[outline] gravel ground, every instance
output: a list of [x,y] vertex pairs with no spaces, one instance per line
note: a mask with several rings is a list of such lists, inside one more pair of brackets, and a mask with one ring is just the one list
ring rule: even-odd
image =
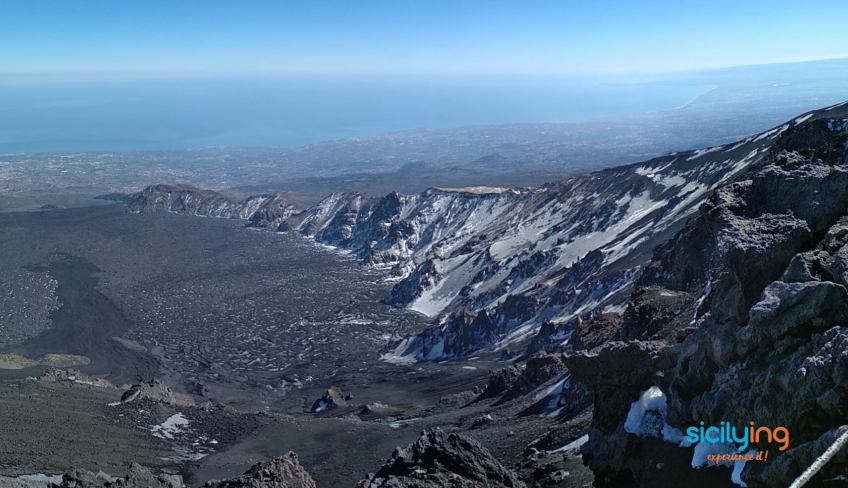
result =
[[[554,427],[563,429],[563,442],[583,434],[585,419],[559,428],[552,419],[520,414],[533,402],[532,393],[504,403],[494,399],[472,403],[474,389],[487,383],[489,370],[506,365],[494,357],[437,364],[394,365],[379,361],[377,350],[391,338],[426,327],[426,319],[414,312],[392,309],[378,302],[390,288],[380,273],[362,268],[349,256],[328,250],[299,237],[245,229],[237,222],[160,213],[135,216],[117,205],[28,213],[0,213],[0,293],[14,310],[5,345],[0,350],[34,358],[48,353],[81,354],[92,360],[78,369],[116,383],[163,378],[172,388],[218,407],[175,407],[145,400],[112,407],[121,390],[25,380],[44,371],[44,367],[0,371],[0,474],[57,473],[80,467],[122,475],[129,461],[181,473],[192,483],[240,474],[253,463],[293,449],[321,487],[349,486],[381,466],[395,447],[408,445],[425,428],[436,427],[463,433],[480,441],[509,467],[519,461],[526,446]],[[354,394],[349,407],[316,415],[306,412],[330,385]],[[358,415],[365,404],[376,402],[391,406],[391,414]],[[154,436],[154,425],[181,424],[170,436]],[[474,420],[488,413],[495,421],[473,428]],[[27,286],[26,293],[3,294]]]

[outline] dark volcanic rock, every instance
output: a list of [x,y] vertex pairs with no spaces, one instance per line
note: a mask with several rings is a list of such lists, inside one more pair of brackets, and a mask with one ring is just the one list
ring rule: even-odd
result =
[[315,401],[310,411],[314,413],[347,405],[346,404],[345,397],[341,390],[337,387],[332,387],[326,391],[322,397]]
[[[848,118],[821,119],[789,123],[770,151],[749,173],[718,189],[672,240],[656,249],[654,260],[640,277],[622,324],[620,338],[631,342],[607,344],[596,354],[579,353],[564,359],[571,373],[588,386],[595,402],[594,418],[583,456],[595,473],[597,486],[647,486],[659,479],[655,459],[664,458],[664,472],[674,472],[679,482],[709,473],[713,483],[730,485],[729,473],[713,467],[692,472],[692,451],[643,432],[629,433],[624,426],[631,404],[650,386],[659,387],[667,407],[657,419],[664,426],[681,431],[694,424],[718,425],[721,420],[740,427],[756,420],[758,425],[783,426],[792,434],[787,450],[763,441],[753,448],[770,450],[769,462],[748,462],[741,473],[741,480],[750,487],[788,486],[837,436],[848,412],[848,292],[846,286],[848,219]],[[846,460],[844,452],[823,467],[811,484],[845,474]],[[639,339],[656,338],[650,352]]]
[[565,322],[556,323],[549,321],[544,321],[541,325],[538,332],[531,343],[528,352],[531,354],[540,351],[551,352],[570,352],[570,347],[573,340],[573,332],[580,322],[580,319],[576,317]]
[[194,405],[193,399],[187,395],[174,392],[163,382],[157,379],[154,379],[148,382],[143,382],[132,386],[123,393],[120,400],[123,403],[128,403],[140,398],[144,398],[163,403],[173,405]]
[[[222,480],[213,480],[204,484],[203,488],[316,488],[315,482],[299,463],[296,453],[290,452],[284,455],[276,457],[269,461],[257,463],[241,476]],[[125,478],[115,478],[101,472],[97,473],[84,470],[79,470],[64,475],[61,485],[50,485],[55,488],[186,488],[180,475],[155,474],[148,468],[132,463]]]
[[528,359],[524,368],[515,383],[510,390],[515,393],[524,393],[530,391],[552,379],[562,374],[566,369],[560,354],[550,354],[542,352]]
[[356,488],[438,488],[443,487],[472,488],[524,487],[524,483],[511,471],[507,469],[476,441],[457,434],[447,434],[439,429],[424,431],[419,439],[404,449],[397,448],[389,461],[374,474],[359,482]]
[[626,413],[630,403],[639,396],[639,392],[651,386],[653,378],[659,370],[659,353],[664,343],[634,341],[629,343],[619,342],[610,342],[600,349],[591,353],[581,352],[562,358],[574,378],[589,387],[595,407],[593,425],[605,431],[611,431],[617,427],[622,413]]
[[695,311],[697,297],[693,293],[677,292],[670,292],[655,286],[645,286],[636,288],[631,298],[628,308],[625,312],[617,335],[620,340],[668,340],[676,337],[678,332],[690,323]]
[[155,475],[148,469],[133,462],[129,468],[127,476],[123,478],[114,478],[101,472],[97,473],[84,470],[79,470],[63,475],[63,482],[59,485],[52,484],[52,487],[65,488],[186,488],[180,475],[171,475],[163,474]]
[[241,476],[224,480],[210,481],[203,485],[204,488],[315,488],[316,484],[309,474],[299,463],[297,453],[289,452],[285,455],[276,457],[269,461],[255,464]]
[[622,321],[621,315],[614,313],[603,313],[582,321],[577,324],[571,336],[570,342],[574,351],[585,350],[589,350],[602,345],[612,339],[618,331]]
[[521,375],[521,371],[516,366],[509,366],[499,369],[490,371],[488,383],[482,393],[481,398],[493,398],[499,395],[506,393],[518,379]]

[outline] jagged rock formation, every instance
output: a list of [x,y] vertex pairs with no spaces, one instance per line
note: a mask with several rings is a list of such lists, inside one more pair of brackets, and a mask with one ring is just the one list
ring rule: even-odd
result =
[[[599,486],[656,485],[662,475],[647,460],[664,451],[667,471],[678,472],[677,481],[704,479],[724,470],[721,483],[730,486],[731,473],[724,467],[705,467],[706,473],[691,474],[692,447],[678,447],[678,433],[703,421],[708,426],[724,421],[741,428],[753,420],[757,426],[785,427],[791,435],[786,451],[764,441],[751,448],[770,450],[768,462],[749,462],[736,466],[735,479],[752,487],[788,486],[838,435],[848,413],[848,207],[848,121],[845,103],[812,116],[799,118],[782,132],[766,155],[745,174],[715,191],[679,233],[656,250],[653,260],[639,279],[617,338],[622,341],[608,343],[600,349],[568,356],[565,361],[573,376],[588,386],[595,401],[594,418],[584,453]],[[843,475],[848,468],[848,453],[840,452],[815,478],[819,481]],[[654,427],[638,428],[640,398],[649,388],[656,406],[649,416]]]
[[332,387],[326,391],[322,397],[315,401],[310,411],[310,412],[315,413],[347,405],[346,404],[345,396],[338,387]]
[[390,460],[375,473],[370,475],[357,484],[357,488],[399,488],[408,487],[425,488],[450,487],[476,488],[521,487],[525,486],[516,474],[507,469],[476,441],[457,434],[447,434],[438,429],[422,432],[421,437],[406,448],[395,450]]
[[529,358],[526,363],[525,367],[511,388],[516,394],[529,392],[563,373],[565,369],[560,354],[548,354],[543,352]]
[[604,344],[614,338],[620,327],[623,318],[618,314],[614,313],[604,313],[590,318],[577,324],[573,332],[570,337],[570,345],[574,351],[585,350],[591,350]]
[[203,485],[204,488],[316,488],[316,484],[309,474],[299,463],[297,453],[289,452],[282,456],[274,457],[271,461],[257,463],[241,476],[221,481],[210,481]]
[[521,375],[521,369],[511,365],[503,368],[489,371],[489,379],[481,395],[480,399],[492,398],[506,393],[516,382]]

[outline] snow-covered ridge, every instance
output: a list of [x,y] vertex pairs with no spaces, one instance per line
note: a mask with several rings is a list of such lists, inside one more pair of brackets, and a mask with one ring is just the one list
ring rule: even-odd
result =
[[[186,213],[244,219],[253,223],[308,236],[318,243],[351,252],[366,265],[391,267],[397,282],[385,301],[393,306],[410,308],[434,318],[434,327],[384,348],[383,357],[391,361],[436,360],[465,355],[489,346],[502,346],[534,335],[545,320],[559,325],[593,312],[621,309],[642,267],[649,261],[653,247],[670,237],[715,188],[740,174],[761,160],[786,130],[799,123],[811,123],[827,111],[805,115],[773,129],[732,144],[694,151],[678,152],[640,163],[598,171],[536,188],[432,188],[416,195],[389,194],[378,199],[359,193],[335,193],[313,207],[299,212],[281,196],[258,196],[235,202],[218,195],[149,191],[143,205]],[[558,340],[567,342],[568,330],[558,330]]]
[[319,207],[336,209],[302,221],[297,229],[323,243],[352,251],[366,264],[394,265],[396,275],[402,277],[385,300],[391,305],[410,308],[432,317],[437,326],[386,347],[382,357],[390,361],[437,360],[470,354],[484,347],[506,345],[534,334],[542,322],[562,323],[587,314],[621,307],[654,246],[671,236],[715,188],[740,174],[762,159],[774,142],[790,127],[816,117],[804,117],[733,144],[694,151],[679,152],[641,163],[594,172],[534,189],[521,188],[492,191],[434,188],[412,197],[393,193],[381,199],[367,199],[360,194],[334,195]]

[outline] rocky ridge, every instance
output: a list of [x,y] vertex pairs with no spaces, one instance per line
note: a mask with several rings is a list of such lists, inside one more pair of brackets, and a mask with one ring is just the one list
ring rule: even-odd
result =
[[241,219],[253,225],[300,233],[320,243],[352,252],[365,264],[390,268],[398,281],[384,301],[392,305],[414,309],[432,317],[434,327],[391,344],[383,352],[386,360],[407,362],[464,356],[486,347],[503,345],[533,336],[546,321],[557,329],[550,344],[565,344],[576,320],[602,312],[623,310],[636,279],[650,259],[650,249],[672,236],[714,189],[758,164],[784,132],[800,123],[826,117],[826,111],[814,112],[733,144],[671,154],[644,162],[595,172],[534,188],[433,188],[413,196],[394,192],[378,199],[358,192],[334,194],[310,209],[298,210],[278,194],[253,197],[237,202],[219,194],[182,186],[157,185],[123,199],[132,212],[163,211]]
[[[842,104],[802,118],[782,132],[762,159],[741,175],[714,191],[678,233],[655,250],[653,259],[640,276],[615,339],[591,351],[581,351],[564,358],[572,376],[587,385],[596,407],[588,441],[583,448],[584,458],[595,473],[597,486],[668,486],[669,477],[688,486],[787,486],[843,432],[848,405],[848,203],[848,106]],[[735,452],[736,446],[687,445],[681,432],[702,422],[707,426],[726,422],[734,426],[784,426],[791,435],[786,445],[763,441],[750,448],[769,451],[767,462],[747,461],[712,467],[701,459],[708,452]],[[808,485],[845,486],[848,452],[841,450]],[[664,459],[663,469],[658,469],[655,459]]]
[[249,226],[277,228],[283,220],[298,212],[298,208],[281,195],[264,195],[252,196],[238,201],[220,193],[208,190],[204,190],[188,185],[171,185],[159,184],[150,186],[138,193],[115,197],[126,205],[130,211],[137,213],[163,211],[199,216],[246,220]]

